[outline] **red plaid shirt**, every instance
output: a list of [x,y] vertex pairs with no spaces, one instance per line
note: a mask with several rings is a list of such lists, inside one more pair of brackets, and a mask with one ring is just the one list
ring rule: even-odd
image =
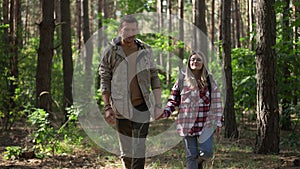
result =
[[183,83],[183,86],[181,92],[178,83],[178,79],[173,87],[167,103],[165,107],[163,117],[169,117],[175,110],[178,106],[178,114],[176,122],[177,122],[177,130],[180,136],[190,136],[201,135],[203,127],[209,127],[215,124],[220,127],[222,126],[221,121],[223,113],[222,112],[222,104],[219,90],[213,80],[211,80],[211,96],[209,92],[208,87],[202,91],[199,89],[201,88],[193,89],[186,85],[186,82]]

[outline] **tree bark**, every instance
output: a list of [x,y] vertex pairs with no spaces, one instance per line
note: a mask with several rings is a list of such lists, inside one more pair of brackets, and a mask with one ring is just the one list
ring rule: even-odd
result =
[[[10,48],[9,29],[8,27],[4,27],[3,30],[3,34],[1,34],[1,36],[3,43],[1,47],[2,49],[3,47],[3,56],[6,56],[5,60],[9,60],[10,58]],[[4,111],[3,124],[3,130],[8,130],[9,121],[11,114],[8,112],[12,111],[10,110],[10,101],[9,99],[5,99],[5,107],[3,108],[7,109]],[[2,13],[3,11],[3,24],[7,25],[8,23],[9,25],[9,2],[8,0],[4,0],[2,4],[3,6]],[[9,90],[9,87],[10,81],[8,77],[6,77],[6,82],[8,90]],[[5,61],[5,65],[8,65],[7,61]],[[8,95],[11,93],[8,93],[6,97],[10,98]],[[4,66],[7,67],[9,66]]]
[[101,50],[101,46],[105,44],[102,43],[103,33],[104,33],[102,29],[103,25],[102,23],[103,19],[102,13],[103,9],[103,4],[102,0],[98,0],[98,35],[97,33],[98,37],[98,45],[97,43],[98,52],[102,51]]
[[11,8],[11,14],[14,14],[10,16],[12,21],[12,24],[10,32],[10,45],[9,49],[11,50],[10,59],[10,78],[10,85],[9,89],[10,93],[10,103],[11,109],[13,109],[17,106],[14,99],[15,97],[15,90],[17,89],[18,85],[19,71],[18,67],[19,53],[19,48],[21,48],[22,38],[21,39],[22,35],[21,36],[22,31],[21,18],[21,2],[19,1],[11,1],[13,6]]
[[240,22],[239,11],[239,7],[238,0],[234,0],[235,6],[234,4],[235,8],[235,12],[234,12],[236,23],[235,21],[236,25],[235,38],[236,38],[235,43],[236,41],[235,46],[237,48],[241,47],[240,36]]
[[[75,26],[77,38],[76,45],[77,49],[81,49],[82,43],[82,19],[81,15],[82,7],[81,7],[82,5],[81,0],[76,0],[76,7],[75,16],[76,14],[75,22]],[[81,62],[81,60],[79,57],[78,61]]]
[[93,48],[92,43],[87,44],[88,41],[90,37],[89,17],[89,9],[88,0],[83,0],[83,35],[85,46],[84,54],[85,58],[85,65],[84,63],[85,72],[84,70],[85,76],[85,86],[87,90],[86,91],[88,92],[84,93],[87,95],[84,97],[89,98],[91,95],[90,90],[92,86],[92,62]]
[[211,3],[211,7],[212,11],[211,16],[211,33],[210,31],[211,35],[211,42],[214,43],[215,37],[215,0],[212,0]]
[[73,62],[72,58],[71,39],[71,26],[70,19],[71,21],[70,14],[70,0],[61,0],[60,3],[61,11],[65,11],[61,14],[61,20],[62,24],[61,28],[62,46],[63,69],[64,89],[64,107],[66,120],[67,119],[67,115],[66,108],[70,107],[73,103],[72,87],[73,77]]
[[[167,71],[166,77],[167,85],[169,86],[171,83],[172,65],[171,56],[172,55],[171,52],[168,52],[167,57],[167,69],[166,73]],[[170,0],[168,2],[168,17],[169,15],[168,22],[168,32],[172,32],[172,18],[171,20],[172,16],[172,1]],[[172,44],[172,38],[169,34],[168,42],[169,40],[168,45],[171,46]],[[162,4],[161,2],[161,6],[163,6]]]
[[248,14],[249,12],[248,19],[249,35],[249,48],[252,52],[254,49],[254,37],[253,32],[254,34],[253,30],[254,32],[253,24],[255,19],[254,18],[253,0],[248,0],[249,4],[248,5]]
[[[183,42],[184,40],[184,25],[183,21],[184,11],[184,0],[178,0],[178,17],[180,18],[179,27],[179,40]],[[179,54],[180,62],[178,63],[179,65],[179,70],[181,71],[183,62],[182,64],[182,62],[184,57],[184,50],[183,48],[179,48]]]
[[53,53],[53,42],[55,25],[54,20],[54,3],[53,1],[45,0],[41,0],[42,12],[42,20],[40,24],[39,23],[40,37],[40,41],[38,51],[38,57],[36,77],[36,89],[37,107],[43,109],[48,112],[52,111],[51,110],[52,105],[51,92],[51,72]]
[[230,138],[232,137],[237,138],[238,134],[235,116],[234,105],[234,96],[232,84],[232,76],[231,55],[231,39],[230,22],[231,12],[230,10],[232,1],[230,0],[225,0],[223,1],[222,2],[222,17],[221,21],[222,43],[223,51],[222,53],[223,67],[225,75],[225,99],[224,109],[225,131],[225,138]]
[[[157,14],[158,18],[158,32],[161,33],[163,32],[163,7],[162,0],[157,0],[156,6],[157,11],[156,11],[158,15]],[[164,60],[163,53],[160,53],[159,55],[159,59],[157,59],[157,64],[163,66],[164,64]]]
[[276,21],[274,8],[275,0],[258,0],[257,5],[257,44],[256,55],[257,77],[257,130],[255,148],[255,152],[263,154],[272,153],[279,153],[279,143],[280,139],[278,102],[277,93],[276,70],[276,55],[275,51],[274,46],[276,42]]
[[[204,53],[205,56],[207,56],[208,41],[207,40],[207,30],[206,19],[206,15],[205,10],[206,12],[206,7],[205,0],[193,0],[193,23],[196,27],[200,29],[201,32],[198,36],[197,31],[194,32],[195,36],[194,40],[193,38],[194,44],[194,49],[200,49],[201,52]],[[207,59],[206,57],[205,59]]]
[[[291,130],[292,128],[291,116],[289,110],[291,103],[292,97],[291,99],[290,94],[292,94],[292,90],[288,87],[284,87],[282,90],[283,96],[281,104],[282,105],[281,128],[281,129],[286,130]],[[282,25],[282,37],[283,43],[287,49],[291,49],[293,48],[292,44],[288,43],[292,41],[292,30],[290,27],[290,19],[289,15],[290,9],[290,0],[285,0],[285,5],[283,11],[282,20],[283,18]],[[289,80],[291,75],[290,68],[289,68],[291,64],[289,60],[290,59],[285,59],[284,58],[285,62],[282,66],[283,80],[283,84],[289,84],[291,80]],[[291,55],[290,54],[290,50],[287,50],[282,52],[287,56]]]

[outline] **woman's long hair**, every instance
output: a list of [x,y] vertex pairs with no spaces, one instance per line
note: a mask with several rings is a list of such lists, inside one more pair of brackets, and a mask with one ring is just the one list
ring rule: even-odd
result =
[[[189,56],[186,68],[186,74],[185,79],[189,87],[196,89],[198,86],[199,84],[200,89],[204,89],[208,86],[207,81],[208,71],[207,71],[205,58],[203,54],[198,52],[191,52],[193,53]],[[190,66],[190,60],[193,55],[195,55],[195,54],[201,57],[203,61],[203,65],[201,70],[200,71],[200,79],[196,79],[195,75],[194,75]]]

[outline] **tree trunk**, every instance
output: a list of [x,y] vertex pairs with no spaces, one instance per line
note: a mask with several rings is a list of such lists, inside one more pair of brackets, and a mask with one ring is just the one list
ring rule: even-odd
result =
[[[289,110],[291,103],[292,97],[291,99],[290,94],[292,94],[292,90],[288,87],[284,87],[282,91],[283,94],[282,103],[281,102],[282,108],[281,125],[281,129],[286,130],[292,130],[291,114]],[[290,9],[290,0],[285,0],[285,4],[282,19],[283,19],[282,24],[282,36],[283,44],[285,44],[287,49],[291,49],[294,47],[288,42],[291,42],[292,29],[290,27],[290,19],[289,15]],[[291,64],[289,60],[290,59],[284,59],[285,62],[282,66],[283,80],[283,84],[288,84],[292,81],[289,80],[291,75],[290,68],[289,68]],[[290,54],[290,50],[285,50],[282,52],[286,55],[284,56],[289,56]]]
[[[300,0],[294,0],[293,3],[293,11],[294,19],[296,20],[300,20],[300,5],[299,7]],[[293,34],[294,42],[295,40],[294,50],[299,49],[299,35],[300,29],[298,24],[294,29]],[[298,86],[296,86],[293,90],[293,104],[295,107],[298,103],[298,93],[300,92]],[[299,59],[296,59],[296,63],[299,63],[300,61],[299,57],[300,57],[298,52],[295,56],[295,57]],[[299,84],[300,82],[299,82],[300,80],[298,79],[296,79],[296,83]]]
[[64,89],[64,106],[66,121],[67,119],[67,115],[66,108],[70,107],[73,103],[72,87],[73,77],[73,63],[72,56],[71,41],[71,37],[70,8],[70,0],[61,0],[60,3],[61,11],[65,11],[61,14],[61,20],[62,24],[61,28],[62,46],[63,69]]
[[[82,7],[81,7],[82,5],[81,0],[76,0],[76,9],[75,14],[76,16],[75,21],[75,25],[77,38],[76,45],[77,49],[81,49],[82,43],[82,22],[81,11]],[[78,61],[81,62],[81,60],[82,59],[78,58]]]
[[94,8],[95,4],[96,4],[94,0],[89,0],[90,4],[89,5],[90,11],[89,9],[90,13],[89,20],[91,20],[91,22],[89,22],[90,26],[89,25],[90,31],[90,32],[94,32],[95,29],[94,24],[94,19],[95,19],[94,15],[94,11],[95,9]]
[[235,116],[234,105],[234,96],[232,84],[232,76],[231,55],[231,41],[230,20],[231,12],[230,10],[232,1],[230,0],[225,0],[223,1],[222,2],[222,17],[221,21],[222,35],[222,43],[223,51],[222,53],[223,67],[225,75],[225,95],[226,93],[225,100],[224,108],[225,130],[225,136],[226,138],[230,138],[232,137],[237,138],[238,134]]
[[[156,5],[156,9],[157,9],[156,11],[158,15],[157,14],[158,18],[157,18],[158,20],[158,32],[160,33],[164,32],[162,31],[163,29],[163,9],[162,0],[157,0]],[[164,64],[164,60],[163,53],[161,53],[160,52],[159,57],[157,60],[157,64],[163,66]]]
[[212,0],[211,3],[212,12],[211,15],[211,33],[210,31],[211,35],[211,42],[214,43],[215,37],[215,17],[214,19],[215,15],[215,0]]
[[248,3],[249,1],[248,7],[249,11],[248,9],[249,16],[248,14],[249,19],[248,17],[249,36],[249,48],[252,52],[254,49],[254,37],[253,32],[254,34],[253,30],[254,31],[253,25],[254,21],[254,15],[253,4],[253,0],[249,0]]
[[[172,65],[171,56],[172,55],[171,52],[168,52],[167,57],[167,72],[166,77],[167,85],[169,86],[171,83]],[[168,17],[169,15],[168,22],[169,22],[168,25],[168,32],[172,32],[172,5],[173,7],[172,2],[173,1],[169,0],[168,3]],[[171,46],[172,44],[172,38],[169,34],[168,42],[169,40],[168,45]],[[162,7],[162,2],[161,5]]]
[[[10,48],[9,31],[8,27],[4,27],[3,30],[3,34],[1,34],[1,36],[3,44],[1,44],[1,48],[3,48],[3,56],[6,56],[5,60],[11,59],[10,58]],[[5,99],[5,104],[4,102],[5,108],[3,122],[3,130],[8,130],[8,126],[10,117],[11,116],[9,112],[10,112],[10,100],[8,99]],[[7,25],[8,23],[9,25],[9,3],[8,5],[9,1],[8,0],[4,0],[2,6],[3,4],[3,24]],[[10,81],[8,77],[6,77],[6,82],[8,90],[9,90],[9,85]],[[5,67],[7,67],[6,65],[8,64],[6,60]],[[5,96],[7,97],[9,98],[9,96]],[[8,94],[10,94],[9,92]]]
[[[230,12],[231,18],[231,23],[232,21],[231,26],[231,44],[232,46],[230,47],[234,47],[236,42],[235,43],[236,38],[235,40],[235,35],[236,21],[234,13],[235,9],[235,5],[234,7],[235,4],[231,2],[231,14]],[[231,0],[233,1],[235,0]]]
[[11,6],[11,11],[15,11],[10,13],[14,15],[11,15],[13,25],[11,26],[10,35],[10,44],[11,44],[9,48],[11,49],[10,60],[10,85],[9,89],[10,93],[10,104],[11,110],[9,111],[12,111],[17,105],[14,99],[15,97],[15,90],[17,89],[18,85],[19,72],[18,67],[19,52],[19,48],[21,48],[22,38],[22,34],[21,36],[22,31],[21,18],[21,2],[19,1],[11,1],[13,6],[12,8]]
[[30,14],[29,5],[29,0],[26,0],[25,15],[25,24],[24,28],[25,32],[23,33],[25,33],[24,38],[25,36],[24,44],[28,44],[26,43],[28,42],[30,37],[30,32],[29,34],[30,29],[28,25],[29,19],[29,12]]
[[[108,3],[107,5],[107,0],[102,0],[103,6],[103,19],[108,19],[109,18],[108,13],[107,7]],[[103,38],[103,43],[106,44],[107,44],[108,39],[105,33],[104,33]],[[105,25],[103,28],[103,32],[105,32],[105,31],[107,27]]]
[[102,23],[103,19],[102,13],[103,9],[103,4],[102,0],[98,0],[98,35],[97,33],[98,37],[98,41],[97,39],[98,43],[97,45],[98,49],[98,52],[102,51],[101,50],[102,45],[105,45],[102,43],[102,39],[101,39],[103,36],[102,32],[103,33],[104,33],[102,29],[103,25]]
[[257,130],[255,148],[255,152],[264,154],[269,153],[279,153],[280,130],[279,129],[279,116],[277,92],[276,71],[276,55],[275,51],[274,46],[276,42],[276,21],[274,8],[275,0],[258,0],[257,7],[257,44],[256,55],[257,77]]
[[[200,49],[201,52],[206,56],[207,56],[208,41],[207,40],[207,32],[206,17],[205,13],[206,9],[206,7],[205,0],[193,0],[193,23],[196,27],[200,29],[201,33],[198,35],[197,36],[197,31],[194,32],[196,38],[193,39],[194,43],[193,48],[196,49]],[[205,59],[207,59],[206,57]]]
[[43,109],[48,112],[52,111],[51,110],[52,101],[51,96],[51,72],[53,53],[53,42],[55,25],[54,20],[54,2],[52,1],[47,0],[43,0],[41,1],[42,11],[42,20],[40,24],[39,23],[40,37],[40,42],[38,50],[38,57],[36,77],[36,89],[37,107]]
[[239,11],[239,7],[238,0],[234,0],[235,6],[234,4],[235,8],[235,12],[234,12],[236,24],[235,39],[235,47],[237,48],[241,47],[240,38],[240,22]]
[[85,58],[85,62],[84,66],[85,70],[85,86],[87,90],[86,91],[88,92],[84,93],[87,95],[84,97],[89,98],[91,95],[90,90],[92,86],[92,62],[93,48],[92,43],[87,44],[88,39],[89,41],[90,36],[89,17],[89,9],[88,0],[83,0],[83,35],[85,46],[84,54]]
[[[184,10],[184,0],[178,0],[178,17],[180,18],[179,27],[179,40],[183,42],[184,40],[184,25],[183,20],[184,12],[183,14]],[[179,54],[180,62],[178,63],[179,65],[179,70],[181,71],[183,62],[182,64],[182,62],[184,57],[184,48],[179,48]]]

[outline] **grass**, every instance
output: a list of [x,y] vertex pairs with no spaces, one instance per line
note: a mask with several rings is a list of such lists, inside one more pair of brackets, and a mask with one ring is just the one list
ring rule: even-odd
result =
[[[228,139],[223,137],[215,138],[214,143],[214,155],[212,159],[206,162],[205,168],[208,169],[284,169],[291,168],[295,169],[293,162],[296,159],[300,160],[300,145],[299,141],[300,135],[299,128],[292,133],[287,131],[281,131],[281,136],[280,153],[276,155],[271,155],[257,154],[253,153],[253,148],[255,143],[256,127],[254,123],[244,123],[244,126],[240,125],[239,132],[241,136],[237,139]],[[21,166],[31,166],[32,168],[36,168],[48,166],[50,168],[56,167],[61,168],[88,168],[113,169],[118,169],[122,168],[121,160],[115,155],[108,152],[102,149],[94,143],[83,133],[83,139],[80,144],[68,142],[60,145],[67,154],[55,156],[50,159],[39,160],[35,158],[35,163],[30,163],[30,160],[8,161],[0,161],[0,166],[9,166],[17,164]],[[185,151],[182,142],[179,142],[175,147],[161,154],[146,158],[146,169],[185,169]],[[151,124],[149,136],[153,136],[167,129],[174,121],[174,119],[165,119]],[[161,142],[157,142],[157,144],[162,144]]]
[[[274,169],[293,168],[293,160],[297,158],[298,160],[300,157],[300,145],[295,145],[291,147],[291,143],[285,140],[290,136],[290,132],[281,131],[281,138],[286,142],[281,142],[280,149],[280,153],[276,155],[274,153],[273,155],[257,154],[253,152],[253,148],[255,143],[255,133],[256,135],[255,125],[251,124],[239,129],[240,134],[240,138],[236,139],[226,139],[221,136],[219,139],[215,138],[214,142],[214,155],[212,159],[206,162],[205,168],[208,169]],[[147,169],[185,169],[185,151],[181,141],[178,145],[162,154],[155,156],[147,158],[146,163]],[[154,129],[152,128],[150,135],[154,134],[163,130],[172,123],[172,120],[167,120],[162,124],[153,124]],[[295,138],[299,138],[300,134],[296,134]]]

